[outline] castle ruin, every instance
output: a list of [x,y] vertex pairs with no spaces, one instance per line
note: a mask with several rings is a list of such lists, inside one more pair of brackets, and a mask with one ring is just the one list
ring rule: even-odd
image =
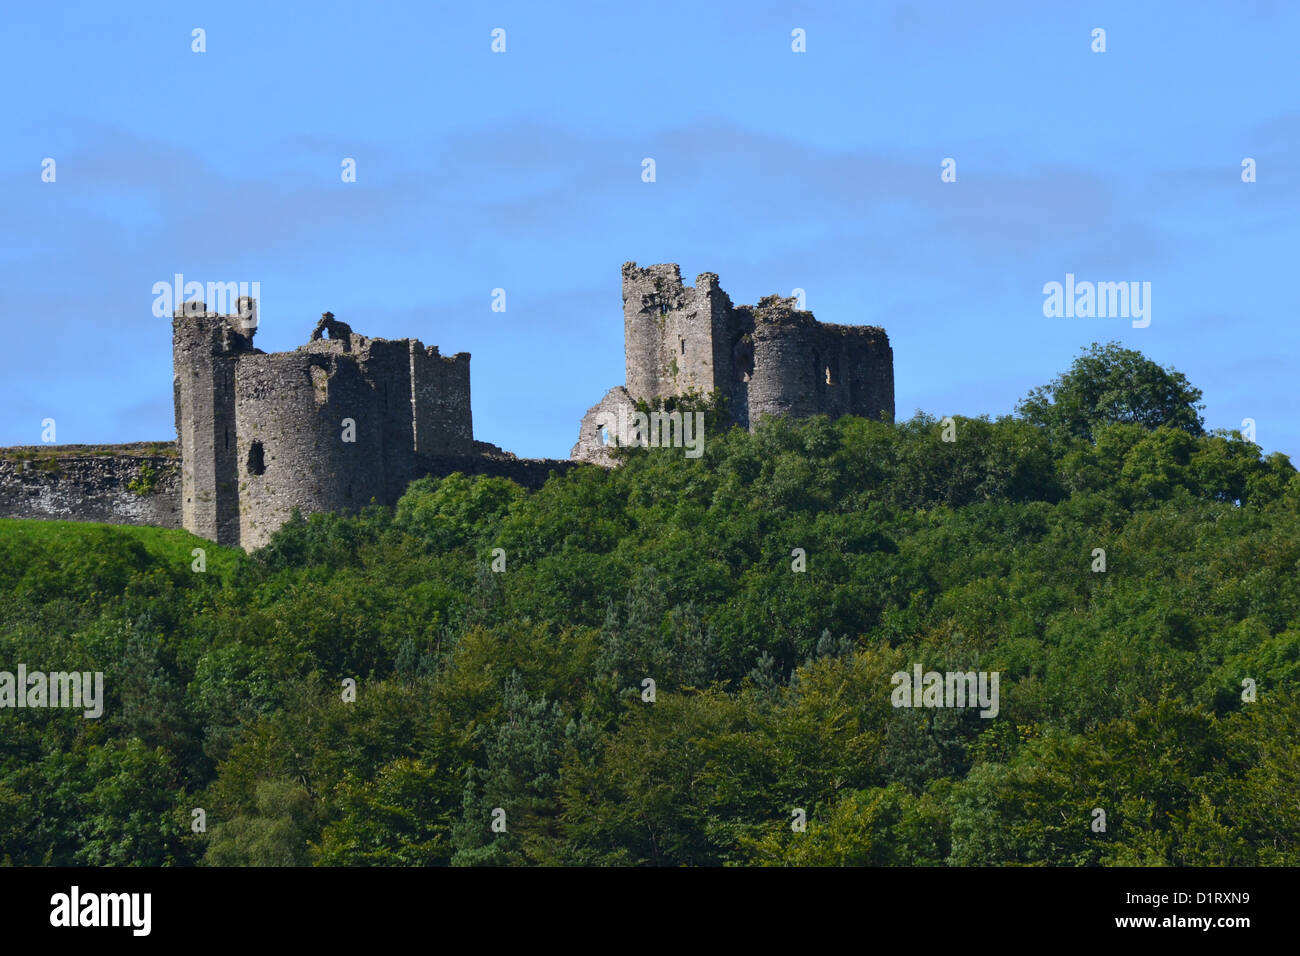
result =
[[41,446],[0,450],[0,517],[43,518],[180,527],[209,540],[250,550],[263,546],[292,513],[352,512],[372,502],[394,506],[412,480],[428,475],[498,475],[533,488],[580,462],[616,465],[609,442],[638,403],[717,393],[725,399],[732,421],[752,430],[764,416],[856,415],[894,421],[892,350],[883,328],[822,324],[793,300],[769,295],[754,306],[733,306],[714,273],[703,273],[687,288],[675,263],[639,267],[631,261],[622,266],[626,384],[612,389],[584,417],[569,460],[522,459],[473,437],[468,352],[447,356],[415,339],[388,340],[360,335],[327,311],[305,344],[290,352],[267,353],[253,346],[258,317],[253,299],[240,298],[235,316],[209,312],[202,302],[187,302],[172,315],[176,441],[113,446]]
[[642,268],[628,261],[622,267],[626,384],[610,390],[583,418],[571,459],[607,465],[614,461],[610,451],[618,424],[639,401],[720,393],[734,422],[752,430],[764,416],[856,415],[893,422],[895,413],[892,348],[882,327],[823,324],[809,312],[796,309],[797,299],[767,296],[756,305],[734,306],[714,273],[699,274],[694,287],[684,286],[678,264],[658,264]]
[[268,354],[252,346],[256,326],[241,317],[208,312],[202,303],[189,302],[175,313],[173,324],[175,415],[181,458],[182,525],[189,531],[222,544],[254,548],[264,544],[296,507],[301,513],[354,510],[371,501],[394,504],[429,456],[466,456],[478,451],[472,435],[468,352],[446,357],[415,339],[386,340],[361,336],[326,312],[307,343],[292,352]]

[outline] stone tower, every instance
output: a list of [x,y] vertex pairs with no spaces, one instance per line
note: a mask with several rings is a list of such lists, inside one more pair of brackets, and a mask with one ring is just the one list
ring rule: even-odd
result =
[[414,339],[386,340],[361,336],[326,312],[308,342],[293,352],[268,354],[252,346],[254,328],[242,317],[209,313],[202,304],[189,303],[173,317],[175,406],[182,461],[182,519],[184,528],[218,543],[251,549],[261,546],[293,512],[353,511],[373,501],[393,505],[409,482],[423,473],[431,456],[468,456],[478,451],[472,435],[468,352],[448,357]]
[[713,273],[699,274],[694,287],[684,286],[677,264],[658,264],[642,268],[629,261],[622,266],[626,385],[614,388],[585,415],[570,458],[607,464],[612,462],[605,443],[614,423],[635,402],[720,391],[737,423],[752,430],[765,415],[853,415],[894,421],[893,353],[886,332],[879,327],[830,325],[818,322],[810,312],[797,310],[797,300],[768,296],[754,306],[734,306]]
[[188,302],[173,313],[174,410],[182,465],[182,526],[196,535],[227,545],[238,545],[240,533],[239,485],[235,399],[236,364],[240,356],[252,353],[255,326],[250,326],[239,316],[226,316],[208,312],[204,303]]

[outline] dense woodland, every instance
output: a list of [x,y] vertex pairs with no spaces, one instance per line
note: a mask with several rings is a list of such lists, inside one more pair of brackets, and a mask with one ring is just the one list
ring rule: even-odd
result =
[[[1233,434],[1204,432],[1199,392],[1178,373],[1114,345],[1094,346],[1003,419],[954,417],[949,438],[940,419],[922,413],[894,425],[857,418],[767,422],[754,434],[723,427],[716,407],[702,459],[669,449],[631,449],[620,469],[580,468],[531,493],[499,478],[424,478],[395,507],[290,522],[265,549],[247,556],[171,530],[0,520],[0,669],[104,671],[107,703],[99,721],[65,710],[0,710],[0,863],[61,865],[1006,865],[1300,865],[1300,479],[1289,461]],[[1000,712],[892,707],[892,673],[924,669],[1000,672]],[[205,810],[206,832],[192,832],[193,809]],[[792,571],[794,548],[806,551],[806,572]],[[793,809],[806,810],[807,830],[792,830]],[[493,809],[505,810],[506,832],[492,831]],[[206,571],[192,570],[196,546],[206,548]],[[656,681],[655,701],[642,700],[644,678]],[[492,571],[493,548],[504,551],[505,571]],[[356,680],[356,701],[344,701],[344,679]]]

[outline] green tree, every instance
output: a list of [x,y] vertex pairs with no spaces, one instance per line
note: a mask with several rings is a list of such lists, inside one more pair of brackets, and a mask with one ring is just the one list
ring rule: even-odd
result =
[[322,834],[319,865],[427,866],[448,864],[451,854],[449,841],[456,779],[434,765],[403,757],[383,767],[372,781],[349,774],[340,785],[337,801],[341,816],[327,825]]
[[1017,406],[1018,413],[1026,420],[1046,427],[1061,439],[1078,438],[1091,439],[1099,425],[1133,423],[1152,430],[1162,426],[1184,430],[1195,437],[1203,434],[1201,390],[1193,387],[1182,374],[1171,367],[1164,368],[1134,350],[1126,349],[1115,341],[1103,345],[1093,343],[1075,360],[1069,370],[1046,385],[1035,388]]
[[[454,865],[497,865],[527,862],[537,851],[537,845],[557,836],[556,818],[558,814],[556,787],[564,754],[567,719],[557,702],[530,698],[517,671],[505,681],[502,697],[504,718],[485,732],[485,765],[473,768],[465,785],[462,818],[454,831]],[[493,829],[498,820],[504,823],[504,831]]]
[[303,866],[311,864],[311,855],[308,840],[314,814],[313,800],[306,789],[286,779],[263,780],[256,786],[256,808],[254,812],[239,814],[226,821],[218,821],[211,828],[209,843],[204,859],[209,866]]

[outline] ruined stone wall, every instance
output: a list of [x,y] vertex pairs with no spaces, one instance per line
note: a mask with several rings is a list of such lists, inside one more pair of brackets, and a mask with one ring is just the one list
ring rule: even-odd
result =
[[626,388],[634,398],[647,398],[663,394],[669,386],[669,377],[665,329],[669,313],[683,310],[686,304],[686,294],[677,264],[666,264],[640,268],[632,261],[622,266],[622,285],[625,331]]
[[[238,364],[235,384],[241,511],[239,543],[246,549],[260,547],[297,507],[304,515],[320,511],[353,511],[375,498],[383,502],[388,496],[383,420],[376,391],[363,375],[355,353],[303,350],[295,352],[244,356]],[[351,441],[345,441],[344,419],[352,419]]]
[[[82,446],[5,447],[0,462],[0,518],[66,520],[182,529],[181,463],[175,443],[136,443],[118,446]],[[441,477],[455,473],[503,477],[535,491],[554,473],[562,474],[579,465],[574,460],[520,459],[491,445],[467,455],[420,455],[412,458],[405,482],[427,475]],[[260,526],[249,531],[251,540],[243,545],[250,550],[270,537]],[[400,495],[380,502],[393,506]],[[305,507],[304,516],[320,509]]]
[[415,421],[414,449],[422,454],[470,454],[473,450],[473,433],[470,394],[470,354],[463,352],[447,357],[441,356],[437,346],[423,347],[419,340],[409,340],[410,381]]
[[717,274],[705,273],[697,277],[695,287],[684,286],[677,264],[654,265],[643,269],[630,262],[623,265],[623,292],[625,331],[626,390],[637,400],[697,393],[707,394],[732,378],[730,327],[731,301],[719,286]]
[[196,534],[229,546],[239,543],[239,504],[235,412],[235,366],[239,356],[252,352],[253,329],[244,329],[238,316],[224,316],[208,312],[203,303],[190,302],[175,312],[173,319],[173,360],[178,438],[182,461],[182,525]]
[[894,421],[893,353],[883,328],[864,326],[847,326],[818,323],[810,313],[795,310],[796,300],[767,297],[748,313],[752,319],[753,373],[744,390],[750,426],[767,415],[807,416],[821,414],[837,417],[850,414],[880,420]]
[[[368,395],[362,390],[359,400],[370,405],[377,431],[378,450],[383,457],[368,464],[371,469],[378,469],[382,472],[369,479],[362,505],[368,503],[371,497],[384,502],[400,495],[405,483],[400,479],[408,471],[414,453],[415,431],[411,377],[411,343],[408,339],[391,341],[354,336],[360,348],[355,351],[358,373],[368,386]],[[357,503],[349,503],[347,507],[357,507]],[[356,439],[361,445],[361,435]]]
[[625,331],[626,392],[611,391],[585,414],[571,458],[609,465],[612,459],[597,440],[600,422],[627,402],[669,398],[693,391],[706,395],[718,389],[727,399],[733,421],[752,429],[764,416],[858,415],[892,422],[894,417],[893,356],[885,330],[877,327],[822,324],[810,312],[797,310],[797,300],[768,295],[755,306],[734,306],[713,272],[699,275],[693,288],[683,285],[677,264],[660,264],[642,267],[628,261],[621,267]]
[[[211,314],[202,303],[186,303],[173,316],[174,401],[179,457],[82,456],[40,447],[27,456],[22,448],[0,457],[0,516],[64,518],[185,528],[202,537],[251,550],[264,545],[295,509],[304,515],[323,511],[352,512],[372,502],[392,506],[416,477],[455,473],[500,475],[535,489],[553,472],[573,467],[570,461],[520,459],[473,438],[468,352],[448,357],[414,339],[368,339],[325,312],[307,344],[290,353],[267,354],[253,347],[257,304],[242,298],[238,315]],[[159,475],[150,479],[145,469],[156,465]]]
[[588,410],[581,421],[579,437],[570,453],[570,459],[608,466],[615,464],[610,450],[617,445],[622,416],[627,418],[634,404],[625,386],[617,386],[607,392],[600,402]]
[[697,390],[706,395],[715,387],[727,395],[745,372],[743,349],[738,350],[743,331],[736,328],[734,307],[729,297],[720,287],[718,276],[713,273],[704,273],[697,276],[695,290],[700,325],[709,328],[710,350],[708,357],[708,374],[700,374],[701,383]]
[[818,347],[819,365],[829,370],[830,384],[826,384],[819,375],[823,396],[819,401],[819,407],[832,416],[852,414],[880,421],[893,422],[896,417],[892,349],[885,331],[878,327],[823,324],[820,328],[821,342]]
[[[97,522],[177,528],[182,527],[180,462],[172,443],[139,443],[121,446],[42,446],[5,448],[0,459],[0,518],[19,518]],[[159,449],[170,450],[172,454],[158,454]]]
[[764,416],[779,415],[806,417],[818,413],[820,393],[818,386],[817,330],[815,321],[808,312],[795,312],[790,301],[771,297],[749,311],[753,351],[753,373],[744,387],[747,394],[748,424],[751,428]]
[[218,316],[189,303],[174,321],[176,419],[183,460],[184,526],[200,535],[251,549],[264,544],[296,507],[301,513],[355,510],[373,501],[392,505],[421,471],[417,455],[473,455],[476,451],[472,430],[468,352],[447,357],[413,339],[390,340],[366,338],[325,312],[308,342],[291,353],[266,354],[252,347],[252,331],[241,332],[239,316]]

